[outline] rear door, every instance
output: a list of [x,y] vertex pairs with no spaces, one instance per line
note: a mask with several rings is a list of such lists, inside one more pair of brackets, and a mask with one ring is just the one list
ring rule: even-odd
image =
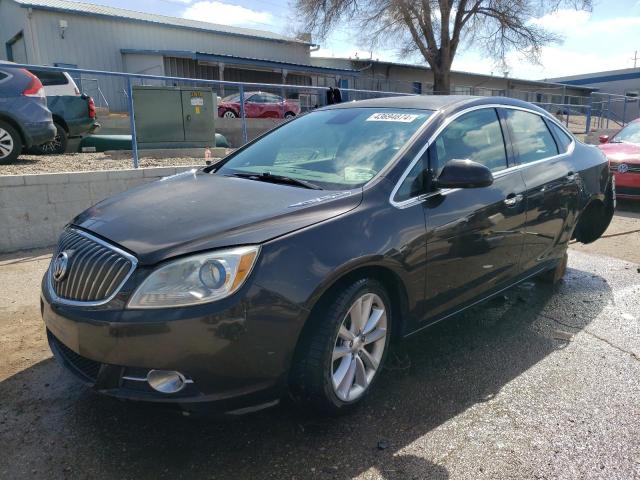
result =
[[484,164],[493,172],[494,182],[489,188],[447,189],[432,192],[424,203],[427,226],[427,259],[426,310],[432,320],[447,314],[509,283],[520,273],[519,265],[523,243],[523,229],[525,220],[524,201],[525,185],[519,170],[512,165],[501,122],[495,108],[485,107],[461,115],[444,128],[429,148],[430,168],[435,179],[446,163],[454,159],[469,159]]
[[[512,142],[515,156],[526,186],[525,202],[526,210],[526,217],[522,266],[525,271],[540,266],[549,260],[557,257],[560,251],[566,247],[571,235],[570,230],[575,223],[573,216],[577,210],[578,193],[577,172],[573,171],[569,157],[574,145],[572,139],[551,121],[534,112],[508,108],[501,111],[504,116]],[[549,127],[560,130],[553,135]]]

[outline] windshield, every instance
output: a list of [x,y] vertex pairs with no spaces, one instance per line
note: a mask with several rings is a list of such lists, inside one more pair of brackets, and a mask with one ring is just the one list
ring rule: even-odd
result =
[[310,113],[280,127],[233,156],[217,169],[217,173],[223,175],[246,174],[250,173],[259,175],[266,173],[306,181],[325,189],[343,190],[362,186],[383,169],[433,112],[428,110],[375,108],[352,108],[344,109],[323,110]]
[[222,98],[222,101],[227,102],[239,102],[240,98],[240,95],[238,94],[232,94]]
[[640,122],[635,122],[630,124],[625,127],[613,138],[612,143],[619,142],[625,142],[637,144],[640,144]]

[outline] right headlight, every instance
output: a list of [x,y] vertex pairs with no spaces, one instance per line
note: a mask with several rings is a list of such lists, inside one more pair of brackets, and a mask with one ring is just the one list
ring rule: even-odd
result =
[[190,256],[173,261],[152,272],[135,291],[128,303],[127,308],[140,308],[145,309],[179,307],[207,303],[227,297],[239,289],[249,275],[256,261],[260,246],[245,246]]

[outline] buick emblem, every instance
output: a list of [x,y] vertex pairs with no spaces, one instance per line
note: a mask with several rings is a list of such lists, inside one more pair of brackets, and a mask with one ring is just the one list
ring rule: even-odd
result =
[[618,173],[619,173],[623,174],[628,172],[629,171],[629,167],[627,164],[623,163],[621,163],[618,167]]
[[57,282],[62,281],[65,277],[67,273],[68,266],[69,260],[69,256],[67,252],[63,251],[57,255],[53,263],[52,274],[53,272],[53,279]]

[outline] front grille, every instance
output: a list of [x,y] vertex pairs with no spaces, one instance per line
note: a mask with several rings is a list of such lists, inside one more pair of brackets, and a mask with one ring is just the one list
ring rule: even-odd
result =
[[616,195],[631,195],[640,196],[640,187],[628,187],[620,186],[616,185]]
[[[628,169],[626,173],[640,173],[640,165],[632,164],[626,164]],[[618,170],[620,164],[610,164],[610,171],[613,173],[619,173]]]
[[[99,239],[79,230],[66,229],[61,237],[50,268],[50,285],[58,299],[76,302],[97,303],[108,301],[124,283],[135,267],[135,258]],[[64,252],[68,259],[65,273],[57,281],[54,274],[56,270],[56,258]]]
[[92,383],[96,382],[100,370],[101,364],[98,362],[91,360],[76,353],[57,339],[51,332],[47,331],[48,338],[53,348],[55,348],[64,361],[73,369],[75,373]]

